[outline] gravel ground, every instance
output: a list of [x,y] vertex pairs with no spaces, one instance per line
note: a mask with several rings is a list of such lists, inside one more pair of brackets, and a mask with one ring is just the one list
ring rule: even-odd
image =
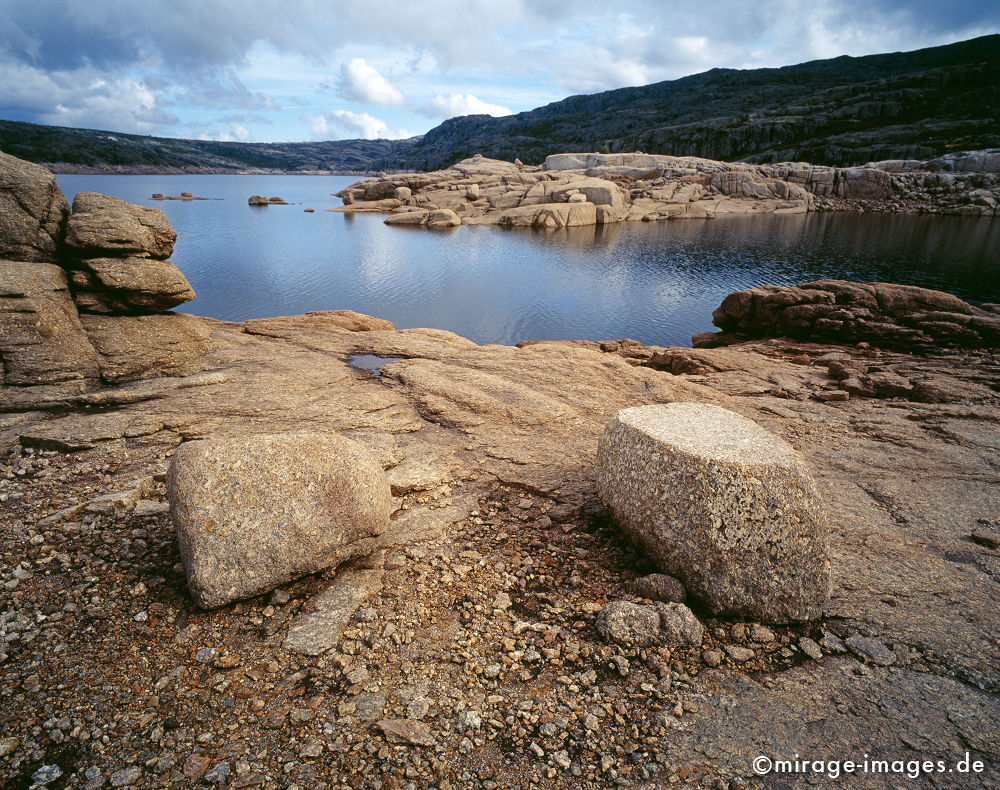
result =
[[[627,650],[605,644],[594,629],[595,616],[607,600],[628,599],[627,582],[650,571],[598,509],[588,514],[501,486],[480,490],[480,507],[442,539],[394,549],[364,561],[364,567],[384,568],[384,588],[358,610],[336,649],[313,659],[287,653],[281,646],[288,625],[305,600],[330,583],[321,577],[307,577],[265,596],[206,612],[195,608],[188,594],[164,498],[162,478],[170,451],[161,446],[114,443],[76,454],[19,449],[0,463],[0,585],[0,780],[5,788],[129,787],[394,788],[659,787],[677,783],[713,788],[754,786],[738,778],[718,776],[711,766],[670,753],[671,732],[713,693],[706,665],[753,675],[765,684],[769,673],[803,662],[824,633],[706,619],[705,643],[697,648]],[[408,506],[446,503],[463,489],[459,485],[409,498]]]

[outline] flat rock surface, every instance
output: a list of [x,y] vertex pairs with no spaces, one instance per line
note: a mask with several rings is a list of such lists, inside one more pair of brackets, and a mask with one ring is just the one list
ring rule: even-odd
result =
[[[65,773],[140,767],[147,785],[191,787],[183,765],[229,763],[235,776],[265,786],[359,785],[367,779],[431,787],[446,777],[453,787],[516,786],[606,788],[622,778],[637,787],[704,786],[751,779],[754,756],[818,751],[846,760],[868,751],[906,759],[956,760],[969,750],[988,763],[990,775],[907,779],[907,787],[988,788],[1000,770],[996,744],[1000,656],[996,634],[1000,555],[978,536],[996,533],[999,430],[996,357],[987,351],[914,355],[784,340],[720,349],[654,349],[619,343],[480,347],[442,331],[403,331],[355,315],[287,317],[237,324],[198,320],[210,338],[204,371],[71,396],[41,390],[35,404],[1,416],[0,583],[5,584],[0,671],[0,736],[20,739],[0,769],[0,780],[30,784],[31,773],[59,761]],[[756,422],[801,453],[813,475],[830,528],[831,594],[825,618],[812,626],[770,626],[775,641],[754,642],[746,623],[695,609],[706,628],[699,646],[628,648],[605,643],[594,623],[608,600],[631,600],[631,581],[657,570],[608,519],[595,495],[597,439],[615,414],[626,407],[684,401],[721,405]],[[171,453],[192,439],[304,430],[348,433],[409,487],[395,525],[409,537],[370,546],[371,569],[384,568],[383,588],[366,599],[336,645],[317,658],[290,653],[281,646],[304,601],[330,587],[328,579],[308,577],[287,584],[285,604],[264,596],[203,613],[190,598],[170,520],[164,515],[82,513],[48,527],[37,522],[53,513],[123,489],[126,481],[163,475]],[[921,402],[900,396],[819,402],[811,395],[839,385],[819,359],[832,352],[941,387],[939,401]],[[420,721],[438,746],[389,745],[374,721]],[[889,666],[861,660],[843,644],[855,634],[883,645],[895,658]],[[107,733],[110,743],[84,760],[62,759],[82,731],[95,744]],[[391,358],[377,378],[348,364],[356,353]],[[871,775],[848,786],[898,788],[900,777]],[[800,777],[768,777],[762,787],[794,787]],[[804,637],[823,647],[818,662],[798,647]],[[660,354],[677,373],[649,362]],[[165,500],[160,483],[147,499]]]

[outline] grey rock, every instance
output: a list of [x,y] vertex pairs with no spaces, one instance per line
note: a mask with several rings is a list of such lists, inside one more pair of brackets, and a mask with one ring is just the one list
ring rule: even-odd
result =
[[284,642],[284,649],[306,655],[318,655],[336,646],[356,609],[369,597],[382,588],[382,573],[375,570],[349,570],[338,573],[330,587],[306,603],[304,612],[298,615],[292,623]]
[[852,654],[864,661],[882,666],[892,665],[896,659],[895,654],[878,640],[855,634],[845,639],[845,644]]
[[265,592],[298,577],[337,565],[355,542],[386,532],[394,505],[382,468],[363,447],[339,436],[316,433],[287,433],[210,440],[182,445],[174,456],[166,477],[168,496],[190,590],[198,605],[208,608]]
[[751,641],[762,643],[767,643],[774,642],[776,638],[775,634],[769,629],[759,624],[754,623],[749,626],[749,637]]
[[0,260],[0,358],[2,365],[0,384],[24,386],[69,381],[96,381],[99,376],[97,354],[84,331],[69,292],[64,271],[57,265]]
[[148,378],[194,372],[202,366],[203,358],[209,348],[210,332],[203,321],[193,316],[171,313],[131,316],[82,315],[80,320],[89,340],[97,350],[101,377],[109,383],[118,383]]
[[731,659],[738,662],[743,662],[749,660],[755,656],[754,650],[735,645],[725,645],[724,649]]
[[752,421],[712,404],[677,403],[628,408],[620,411],[601,437],[598,453],[598,489],[617,521],[664,570],[681,578],[690,594],[703,601],[716,614],[742,616],[769,622],[803,621],[820,617],[829,595],[829,571],[826,524],[821,519],[816,488],[806,465],[794,449]]
[[143,773],[142,769],[136,766],[130,767],[113,772],[110,776],[110,783],[112,787],[123,787],[136,784],[142,779]]
[[820,645],[813,640],[807,637],[801,637],[798,643],[799,648],[810,658],[817,661],[821,659],[823,655]]
[[69,207],[52,174],[46,168],[0,152],[0,257],[21,261],[51,262],[56,259],[57,248],[63,236]]
[[629,589],[632,594],[655,601],[683,603],[686,599],[686,591],[681,581],[671,575],[655,573],[644,576],[633,581]]
[[597,616],[596,628],[606,641],[633,647],[675,644],[700,644],[703,634],[703,626],[685,605],[674,603],[657,603],[649,606],[623,601],[614,601],[606,605]]
[[92,192],[81,192],[76,195],[73,201],[71,214],[67,225],[66,244],[86,256],[116,255],[167,259],[172,251],[176,236],[165,215],[160,210],[138,206],[116,198]]
[[435,741],[428,726],[420,722],[406,719],[397,719],[393,720],[380,720],[377,724],[378,728],[382,731],[389,743],[422,746],[435,746]]
[[216,784],[222,782],[229,777],[232,771],[230,764],[225,761],[216,764],[209,769],[203,776],[203,781],[212,784]]
[[54,764],[46,764],[37,769],[31,776],[32,782],[32,787],[44,787],[62,776],[63,772],[59,766]]

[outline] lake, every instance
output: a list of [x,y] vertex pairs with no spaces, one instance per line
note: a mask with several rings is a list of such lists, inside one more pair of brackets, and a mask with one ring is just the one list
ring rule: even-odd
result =
[[[1000,301],[1000,222],[989,218],[876,214],[812,214],[633,223],[555,231],[469,226],[437,231],[383,225],[384,215],[326,213],[342,202],[331,195],[358,179],[349,177],[204,175],[160,176],[60,175],[57,180],[70,201],[78,191],[97,191],[164,211],[179,235],[172,261],[186,274],[199,296],[179,310],[233,321],[317,310],[349,309],[391,320],[398,328],[429,327],[448,329],[482,344],[541,339],[633,339],[655,345],[688,345],[692,334],[712,329],[711,312],[730,291],[767,284],[790,285],[821,278],[898,282],[945,290],[971,301]],[[183,190],[214,201],[152,201],[151,194],[179,195]],[[247,206],[252,194],[284,197],[291,205]]]

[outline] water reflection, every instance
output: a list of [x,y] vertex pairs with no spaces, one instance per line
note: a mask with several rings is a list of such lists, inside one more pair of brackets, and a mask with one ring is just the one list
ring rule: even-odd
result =
[[[512,343],[522,339],[634,338],[651,344],[687,343],[691,334],[709,329],[712,309],[732,290],[766,284],[793,284],[823,277],[908,283],[947,290],[971,300],[1000,301],[1000,224],[992,219],[895,215],[818,214],[744,217],[626,224],[544,231],[468,226],[442,231],[384,226],[380,215],[327,213],[321,210],[341,205],[331,194],[351,182],[350,178],[278,176],[58,176],[67,197],[79,190],[96,190],[165,210],[180,236],[173,259],[189,278],[200,295],[183,310],[230,320],[330,309],[351,309],[389,319],[400,327],[429,326],[448,329],[481,342]],[[149,202],[150,193],[178,194],[182,190],[226,199],[219,202]],[[251,208],[245,203],[250,194],[280,195],[294,205]]]

